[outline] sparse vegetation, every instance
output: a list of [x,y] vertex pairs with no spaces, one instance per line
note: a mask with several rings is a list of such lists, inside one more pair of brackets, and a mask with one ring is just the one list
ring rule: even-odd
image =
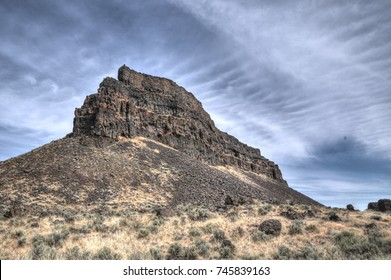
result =
[[289,248],[285,246],[280,246],[278,249],[278,253],[274,254],[274,259],[285,260],[315,260],[319,259],[319,255],[316,249],[310,246],[307,245],[295,250],[289,249]]
[[351,232],[343,231],[335,236],[334,240],[336,244],[340,249],[345,256],[350,259],[371,259],[378,258],[380,251],[378,247],[375,243],[369,241],[363,237],[359,237],[355,234]]
[[182,245],[181,245],[178,243],[174,243],[169,246],[167,254],[166,259],[171,260],[176,260],[183,259],[183,250],[184,252]]
[[223,241],[222,239],[221,245],[219,249],[220,258],[223,259],[229,259],[233,257],[235,253],[236,248],[234,244],[228,239],[224,239]]
[[194,243],[199,255],[204,256],[202,257],[206,257],[209,255],[210,247],[210,246],[205,240],[199,239],[194,242],[196,243]]
[[149,233],[148,229],[144,228],[140,228],[138,232],[138,236],[136,237],[140,238],[144,238],[148,236],[149,234]]
[[251,234],[251,238],[253,242],[263,242],[268,241],[272,238],[270,236],[261,231],[257,231],[259,230],[255,231]]
[[303,232],[303,222],[301,221],[294,221],[290,224],[288,233],[291,235],[293,235],[302,234]]
[[201,229],[195,227],[191,227],[189,230],[189,235],[193,237],[197,237],[202,235],[202,230],[199,230]]
[[152,259],[156,260],[160,260],[164,259],[164,257],[161,249],[157,247],[153,247],[152,249],[151,247],[149,251],[152,258]]
[[382,220],[381,219],[381,216],[379,215],[373,215],[372,214],[371,219],[378,221]]
[[[1,245],[0,256],[4,259],[71,259],[75,260],[96,259],[267,259],[391,259],[391,226],[389,213],[374,213],[370,211],[353,211],[322,208],[314,208],[308,209],[302,206],[258,203],[251,205],[239,205],[222,212],[217,213],[197,207],[186,206],[179,209],[177,215],[161,217],[152,212],[120,214],[116,213],[102,215],[89,212],[76,214],[70,213],[54,216],[16,216],[0,220],[0,240]],[[302,213],[310,210],[317,215],[294,220],[280,216],[281,211]],[[278,226],[279,235],[266,234],[271,226]],[[328,219],[333,213],[342,219],[338,222]],[[265,228],[259,226],[266,221],[275,221]],[[40,226],[32,227],[33,222]]]
[[262,206],[258,208],[258,213],[260,216],[264,216],[270,212],[273,208],[272,205],[268,204],[264,205],[262,205]]
[[219,229],[217,229],[213,231],[213,234],[211,240],[212,241],[216,242],[221,241],[225,239],[226,239],[226,237],[225,232]]
[[69,260],[87,260],[92,258],[91,255],[92,254],[88,251],[82,251],[78,246],[74,246],[67,250],[65,254],[65,258]]
[[312,225],[307,225],[305,228],[306,231],[311,233],[315,233],[319,232],[319,231],[316,225],[310,224]]
[[193,221],[202,221],[211,218],[211,214],[209,210],[205,208],[198,206],[190,206],[192,205],[185,207],[185,211],[188,217]]
[[97,252],[93,257],[93,259],[100,260],[116,260],[121,259],[121,256],[118,254],[112,251],[113,250],[107,247],[103,247],[103,248],[98,250]]

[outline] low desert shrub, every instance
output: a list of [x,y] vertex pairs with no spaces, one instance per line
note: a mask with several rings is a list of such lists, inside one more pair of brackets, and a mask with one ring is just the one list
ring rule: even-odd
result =
[[22,237],[18,239],[17,244],[18,247],[22,247],[25,246],[27,242],[26,237]]
[[121,255],[113,251],[109,248],[108,247],[104,247],[99,250],[93,255],[93,259],[98,260],[117,260],[121,259]]
[[225,239],[223,241],[222,239],[221,245],[219,249],[220,258],[223,259],[231,259],[234,257],[236,248],[235,249],[235,245],[230,241],[231,240]]
[[315,233],[319,232],[319,231],[316,225],[307,225],[305,228],[306,231],[311,233]]
[[271,238],[271,236],[264,233],[265,232],[259,231],[258,230],[251,233],[251,240],[254,242],[265,242],[270,240]]
[[151,234],[155,234],[158,233],[159,229],[159,227],[155,225],[150,225],[152,226],[148,226],[147,229]]
[[210,246],[205,240],[199,239],[194,242],[194,246],[195,246],[199,255],[205,257],[209,255],[210,250]]
[[199,230],[201,229],[195,227],[191,227],[189,230],[189,236],[193,237],[197,237],[202,235],[202,230]]
[[103,233],[108,231],[109,229],[109,227],[108,226],[104,224],[105,220],[104,216],[103,215],[99,215],[94,218],[94,219],[91,226],[92,229],[98,232],[102,232]]
[[69,232],[67,231],[62,231],[58,232],[55,232],[51,234],[50,234],[45,238],[46,244],[52,247],[58,247],[62,246],[64,241],[68,238],[69,234]]
[[267,214],[273,209],[272,205],[268,204],[263,206],[262,206],[258,208],[258,215],[263,216]]
[[374,243],[370,242],[366,239],[357,237],[354,233],[345,231],[343,231],[335,236],[334,241],[346,258],[351,259],[373,259],[378,257],[380,252],[379,247]]
[[68,260],[88,260],[92,258],[91,253],[88,251],[83,251],[77,246],[73,246],[65,252],[65,258]]
[[240,226],[237,227],[232,230],[231,236],[236,239],[243,237],[245,232],[244,229]]
[[211,215],[209,210],[205,208],[199,207],[190,207],[187,211],[188,218],[194,221],[202,221],[211,218]]
[[204,233],[206,233],[210,234],[214,232],[217,228],[217,225],[215,224],[210,223],[206,224],[203,228],[201,228]]
[[296,221],[298,220],[294,221],[290,224],[289,229],[288,231],[289,235],[293,235],[302,234],[303,232],[303,222],[301,221]]
[[39,227],[39,223],[37,222],[32,222],[30,225],[31,228],[38,228]]
[[185,247],[178,243],[174,243],[169,246],[168,251],[166,257],[169,260],[193,260],[197,259],[199,252],[196,246]]
[[170,245],[167,252],[166,259],[171,260],[179,260],[183,258],[183,247],[178,243],[174,243]]
[[158,216],[154,218],[152,224],[155,226],[159,226],[163,225],[165,221],[163,217],[159,216]]
[[17,239],[23,237],[24,237],[25,234],[23,230],[18,230],[14,232],[11,234],[11,237]]
[[149,252],[140,251],[136,250],[137,251],[133,251],[129,256],[128,259],[131,260],[143,260],[150,259],[151,255],[147,253]]
[[217,229],[213,231],[213,235],[212,236],[211,241],[218,242],[216,241],[221,241],[225,239],[226,239],[226,235],[224,231],[219,229]]
[[184,239],[185,236],[183,232],[181,231],[175,231],[173,234],[173,239],[177,241]]
[[68,223],[74,223],[75,221],[75,216],[70,213],[64,212],[62,215],[64,219],[65,222]]
[[387,234],[381,231],[375,230],[369,230],[371,231],[367,231],[368,237],[368,241],[371,243],[376,245],[384,256],[385,258],[390,257],[391,253],[391,239],[387,238]]
[[183,254],[183,259],[186,260],[196,260],[198,256],[198,252],[197,247],[193,246],[189,246],[191,247],[184,247]]
[[239,220],[239,214],[235,211],[233,212],[228,213],[228,215],[227,215],[231,222],[237,222],[235,221]]
[[298,250],[292,250],[285,246],[279,246],[278,251],[278,253],[274,254],[273,258],[275,259],[282,260],[317,260],[319,259],[319,255],[316,249],[310,246],[304,246],[302,247]]
[[128,227],[129,225],[128,220],[124,218],[119,221],[119,226],[122,227]]
[[146,228],[140,228],[138,232],[138,236],[137,236],[139,239],[146,238],[149,234],[150,233],[148,229]]
[[151,256],[152,259],[157,260],[162,260],[164,257],[162,252],[160,248],[158,247],[153,247],[151,248],[150,248],[149,252]]
[[57,254],[56,253],[55,249],[51,247],[46,244],[45,237],[41,235],[35,235],[32,240],[32,245],[33,247],[31,253],[31,259],[36,260],[48,260],[55,259]]
[[370,217],[372,220],[381,221],[382,217],[379,215],[373,215]]

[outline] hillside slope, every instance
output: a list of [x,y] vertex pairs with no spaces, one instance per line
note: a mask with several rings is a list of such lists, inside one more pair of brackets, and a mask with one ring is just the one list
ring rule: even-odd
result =
[[2,210],[11,209],[15,212],[49,213],[57,213],[64,210],[77,211],[81,209],[110,210],[125,210],[152,211],[163,208],[172,209],[177,205],[189,203],[203,205],[211,209],[223,208],[228,204],[240,204],[256,199],[274,202],[283,202],[289,200],[295,203],[316,205],[318,203],[288,187],[283,187],[268,177],[236,168],[214,167],[198,161],[174,149],[155,141],[140,137],[115,140],[104,138],[82,137],[69,137],[52,142],[21,156],[0,163],[0,203]]
[[118,80],[108,77],[101,82],[97,93],[87,96],[82,107],[75,110],[73,132],[66,137],[43,146],[28,153],[0,163],[0,210],[15,214],[24,212],[39,213],[56,213],[66,210],[94,209],[101,212],[107,210],[165,211],[169,213],[179,204],[198,204],[216,210],[257,200],[279,203],[291,202],[299,204],[316,205],[320,204],[288,187],[277,164],[261,155],[260,150],[249,146],[216,128],[213,121],[197,99],[190,93],[170,80],[139,73],[123,65],[118,72]]

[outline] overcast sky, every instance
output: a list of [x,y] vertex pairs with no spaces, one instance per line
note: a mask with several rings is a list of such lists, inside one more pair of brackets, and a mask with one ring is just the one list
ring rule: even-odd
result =
[[365,209],[368,202],[391,196],[391,1],[290,1],[228,0],[190,1],[183,0],[97,1],[42,1],[0,1],[0,160],[5,160],[71,133],[74,109],[81,106],[86,95],[95,92],[102,79],[107,76],[116,77],[117,69],[124,64],[140,72],[170,78],[193,93],[202,103],[220,129],[233,135],[243,142],[260,149],[263,155],[278,163],[289,185],[326,205],[342,207],[351,202],[358,208]]

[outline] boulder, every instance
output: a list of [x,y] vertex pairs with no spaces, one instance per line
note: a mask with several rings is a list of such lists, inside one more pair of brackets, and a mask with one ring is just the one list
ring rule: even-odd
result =
[[378,203],[376,202],[370,202],[368,205],[367,209],[368,207],[368,211],[369,210],[379,211]]
[[342,221],[340,217],[335,213],[330,213],[329,218],[330,221],[334,221],[337,222]]
[[234,204],[233,200],[232,199],[228,194],[225,198],[225,205],[228,206],[233,206]]
[[304,218],[306,214],[298,212],[292,209],[289,209],[289,210],[281,212],[280,215],[290,220],[299,220]]
[[377,204],[378,206],[378,210],[382,212],[391,211],[391,200],[389,199],[380,199]]
[[259,225],[258,229],[268,235],[277,236],[279,236],[281,232],[282,226],[281,222],[279,220],[275,219],[270,219],[263,222]]
[[354,211],[355,210],[353,205],[352,204],[348,204],[346,207],[346,209],[350,211]]

